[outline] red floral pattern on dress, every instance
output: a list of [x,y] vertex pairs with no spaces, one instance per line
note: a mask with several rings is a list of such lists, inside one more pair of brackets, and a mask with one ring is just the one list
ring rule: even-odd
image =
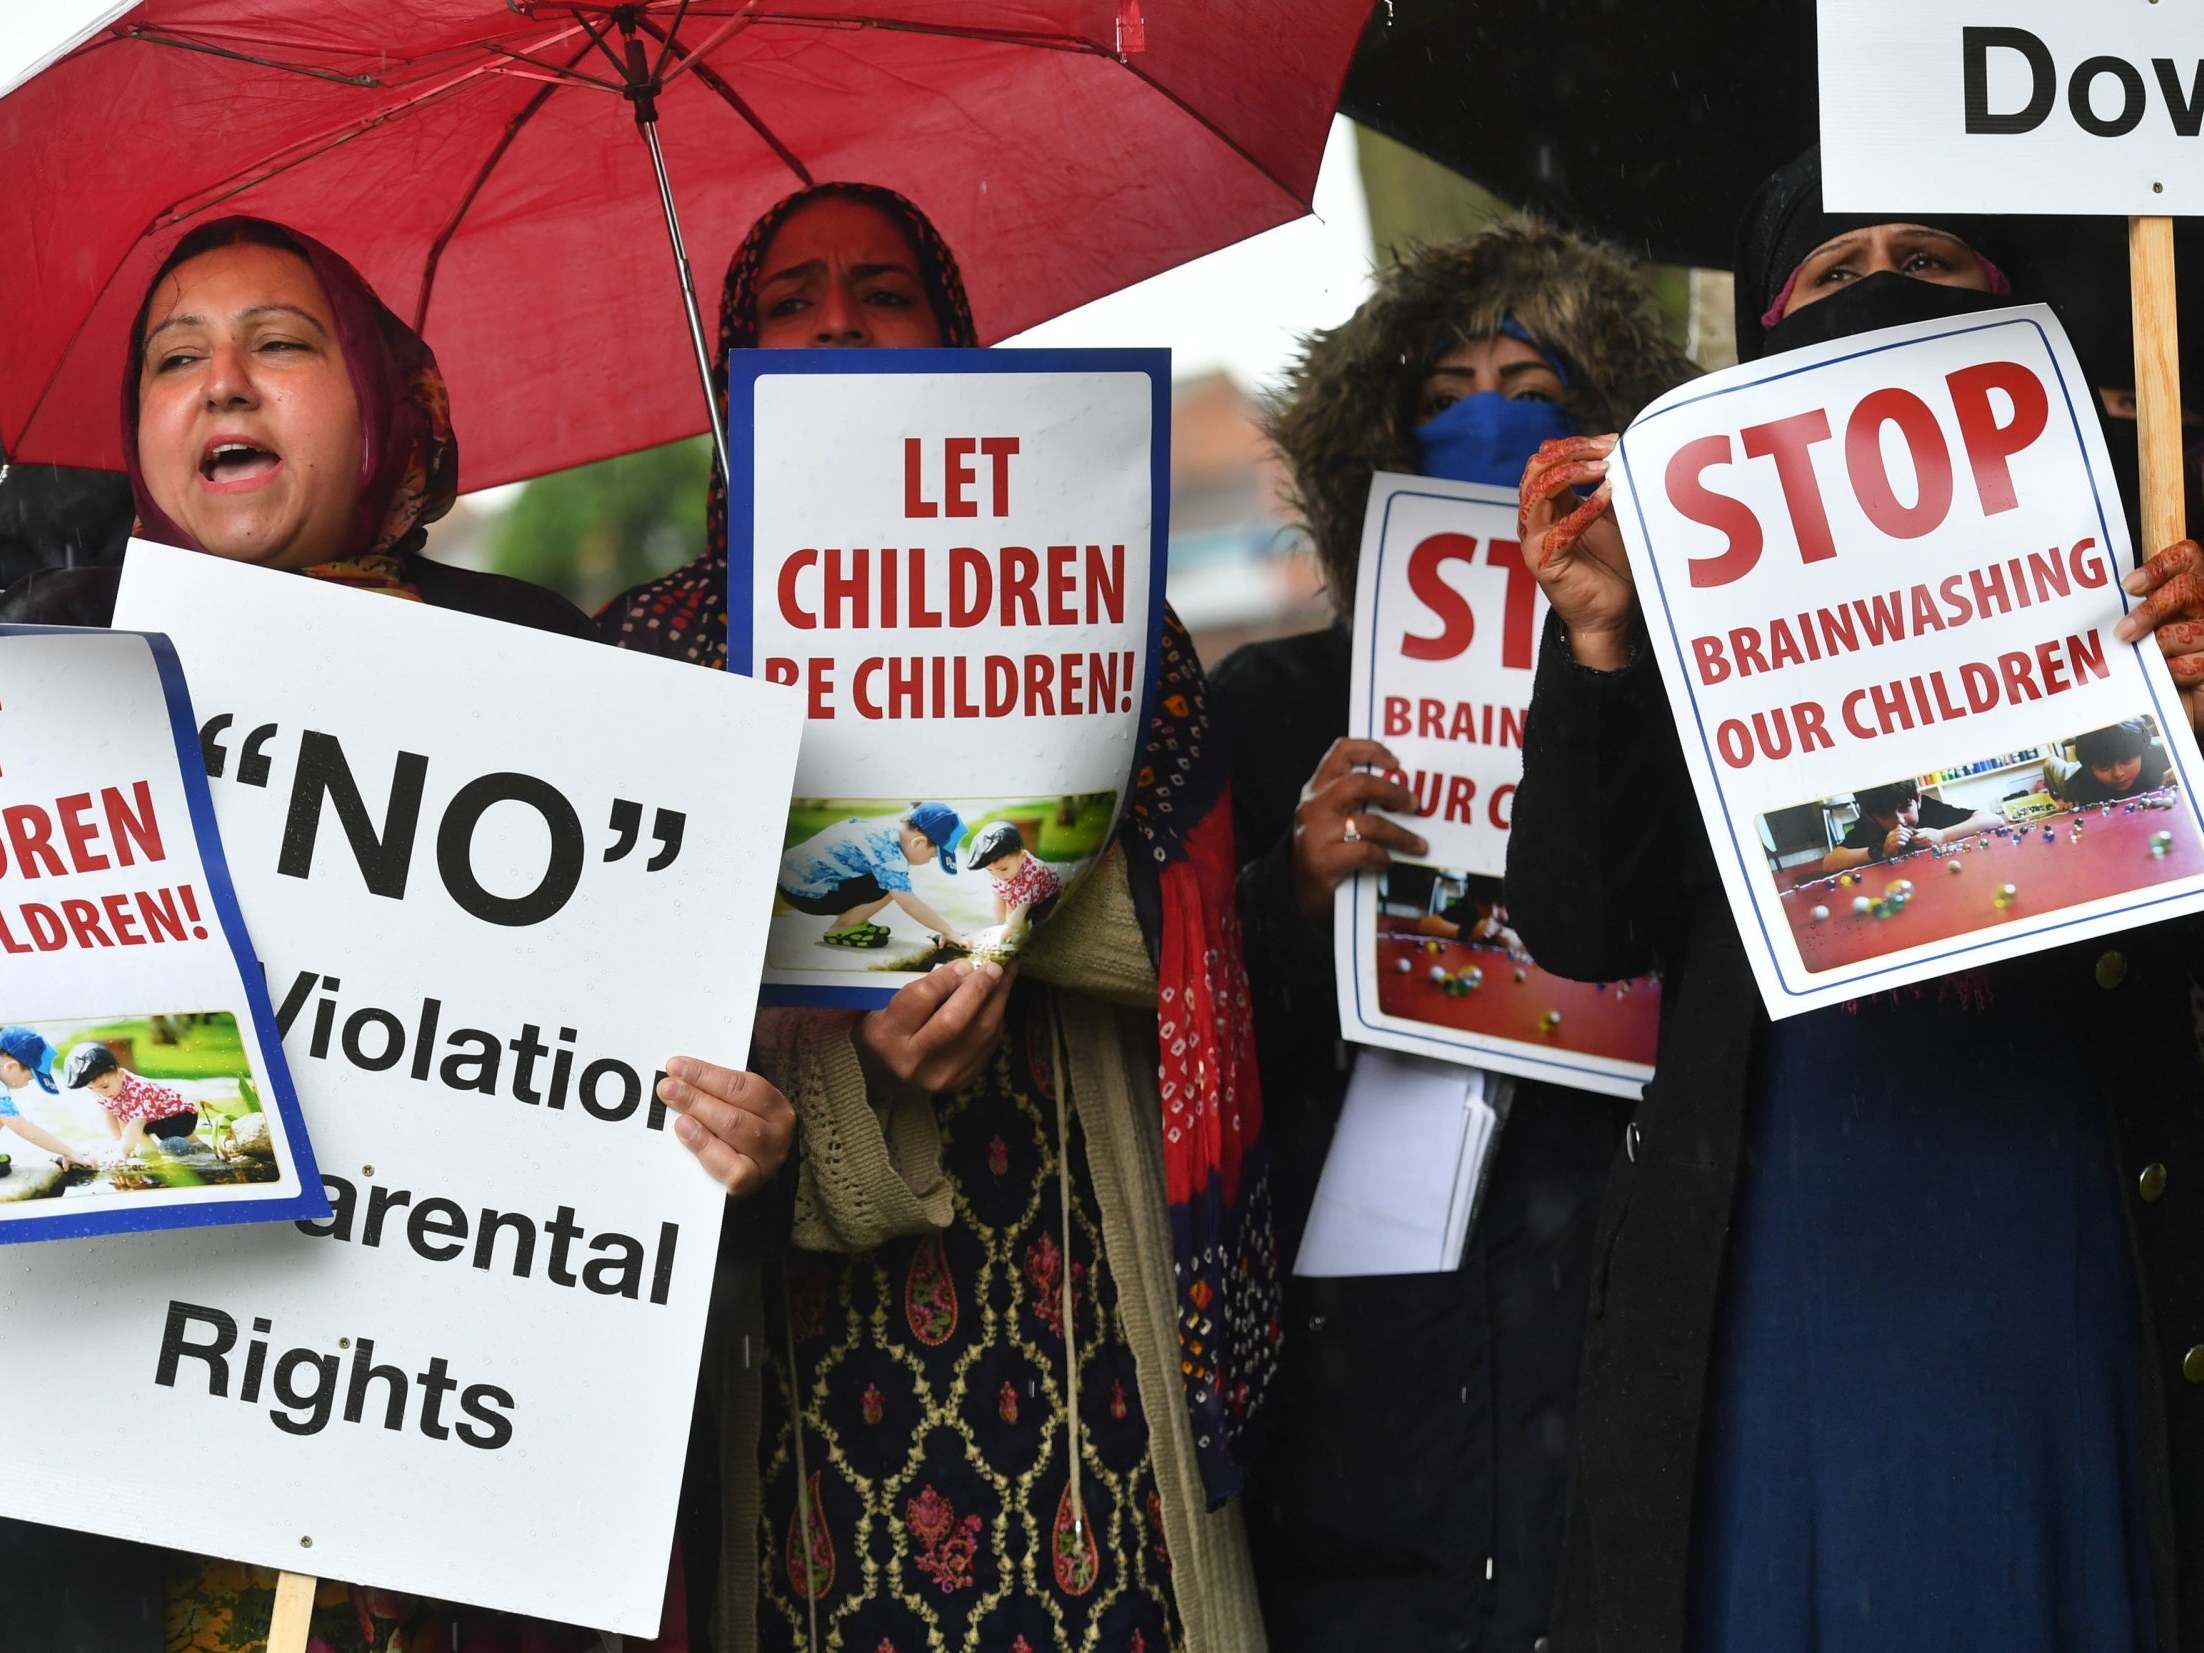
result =
[[988,1148],[988,1163],[990,1171],[997,1178],[1003,1177],[1008,1172],[1008,1147],[1001,1135],[996,1135],[990,1142]]
[[[1063,1256],[1052,1235],[1044,1233],[1028,1250],[1024,1271],[1032,1288],[1034,1313],[1059,1338],[1063,1332]],[[1075,1310],[1080,1298],[1086,1273],[1084,1263],[1073,1262],[1071,1272],[1071,1293]]]
[[1085,1521],[1082,1507],[1074,1501],[1068,1482],[1059,1501],[1053,1526],[1052,1557],[1055,1582],[1059,1590],[1070,1596],[1084,1596],[1094,1588],[1100,1577],[1100,1557],[1091,1522]]
[[820,1499],[821,1474],[815,1471],[809,1478],[810,1543],[806,1547],[799,1524],[802,1511],[791,1512],[787,1541],[787,1564],[790,1587],[798,1599],[822,1600],[832,1588],[836,1572],[836,1555]]
[[867,1426],[876,1426],[881,1423],[884,1413],[884,1404],[881,1392],[876,1384],[868,1384],[861,1397],[861,1414]]
[[786,1272],[789,1315],[792,1333],[799,1342],[815,1339],[823,1335],[829,1284],[829,1275],[817,1266],[791,1262]]
[[1158,1564],[1167,1569],[1170,1564],[1163,1519],[1163,1512],[1159,1489],[1151,1484],[1145,1494],[1145,1506],[1150,1524],[1156,1536],[1154,1551]]
[[1109,1406],[1110,1416],[1115,1420],[1124,1420],[1128,1413],[1127,1397],[1121,1379],[1112,1378]]
[[958,1518],[953,1505],[929,1484],[906,1506],[905,1525],[920,1546],[914,1561],[919,1570],[933,1579],[942,1594],[950,1594],[975,1584],[972,1569],[983,1524],[976,1514]]
[[1013,1425],[1017,1423],[1019,1415],[1019,1401],[1015,1386],[1007,1380],[1001,1384],[998,1396],[998,1414],[1004,1423]]
[[946,1342],[956,1329],[959,1316],[959,1304],[940,1233],[927,1234],[914,1248],[905,1284],[905,1313],[911,1333],[921,1344],[935,1348]]

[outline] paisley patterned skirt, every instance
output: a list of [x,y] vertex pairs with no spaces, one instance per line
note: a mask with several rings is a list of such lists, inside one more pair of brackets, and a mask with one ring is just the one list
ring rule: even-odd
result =
[[[862,1653],[1042,1653],[1058,1648],[1163,1653],[1181,1642],[1147,1433],[1077,1119],[1069,1121],[1069,1256],[1045,992],[1018,988],[998,1057],[978,1082],[938,1104],[944,1160],[957,1208],[949,1230],[856,1256],[794,1253],[769,1337],[760,1461],[763,1492],[760,1639],[771,1653],[807,1649],[815,1614],[819,1648]],[[1070,1475],[1063,1289],[1067,1269],[1072,1291],[1072,1345],[1077,1351],[1080,1470],[1076,1497]],[[802,1476],[811,1488],[809,1532],[798,1515],[798,1437],[791,1425],[791,1390],[801,1401]]]

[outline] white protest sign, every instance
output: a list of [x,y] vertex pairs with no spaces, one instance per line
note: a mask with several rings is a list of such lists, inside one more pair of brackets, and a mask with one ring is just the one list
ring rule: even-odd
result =
[[190,703],[172,646],[158,635],[0,626],[0,766],[7,806],[0,810],[0,1242],[326,1215],[329,1210],[216,829]]
[[[2095,394],[2048,309],[2031,306],[1845,338],[1715,374],[1659,399],[1626,431],[1611,463],[1616,512],[1717,863],[1770,1014],[1778,1016],[2204,907],[2204,852],[2182,707],[2155,646],[2122,646],[2109,635],[2128,605],[2117,581],[2132,560],[2095,413]],[[2093,734],[2125,725],[2136,740],[2158,740],[2175,773],[2109,773],[2109,783],[2076,788],[2071,773]],[[1890,786],[1926,794],[1916,803],[1874,790]]]
[[781,1002],[874,1004],[946,955],[1009,957],[1106,847],[1142,740],[1165,583],[1169,364],[1167,351],[906,351],[850,353],[736,351],[730,375],[730,440],[737,474],[729,505],[729,668],[800,688],[808,720],[779,870],[766,993]]
[[1508,921],[1500,885],[1538,645],[1548,606],[1520,551],[1515,494],[1506,489],[1380,472],[1372,480],[1357,578],[1348,733],[1381,742],[1403,766],[1395,777],[1415,792],[1419,813],[1405,823],[1428,841],[1429,853],[1344,882],[1337,891],[1334,932],[1342,1027],[1350,1040],[1621,1095],[1635,1095],[1649,1075],[1658,1040],[1659,988],[1652,980],[1589,985],[1551,976],[1525,955]]
[[1404,766],[1398,777],[1416,793],[1419,815],[1408,824],[1431,845],[1424,864],[1495,876],[1504,874],[1511,799],[1520,779],[1523,724],[1530,698],[1537,647],[1548,606],[1517,540],[1517,499],[1511,490],[1382,472],[1373,476],[1357,580],[1350,734],[1381,741]]
[[653,1633],[659,1615],[723,1200],[647,1096],[672,1053],[743,1064],[763,949],[770,871],[800,727],[787,691],[667,661],[179,552],[133,544],[117,614],[168,630],[192,684],[231,865],[258,943],[335,1210],[327,1221],[22,1249],[29,1266],[0,1274],[0,1390],[38,1397],[40,1426],[56,1440],[182,1443],[121,1483],[60,1455],[22,1454],[0,1488],[5,1514],[628,1633]]
[[1832,211],[2184,215],[2204,211],[2204,16],[2184,4],[2077,5],[2071,0],[1818,0],[1818,52],[1825,205]]

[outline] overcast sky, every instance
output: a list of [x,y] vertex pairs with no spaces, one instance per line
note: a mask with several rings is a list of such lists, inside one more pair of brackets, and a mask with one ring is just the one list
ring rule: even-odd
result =
[[1086,305],[1005,342],[1012,345],[1087,346],[1169,346],[1174,352],[1174,376],[1181,378],[1226,367],[1251,391],[1272,384],[1295,348],[1296,334],[1346,319],[1367,293],[1372,254],[1368,218],[1349,122],[1335,117],[1315,195],[1315,213]]

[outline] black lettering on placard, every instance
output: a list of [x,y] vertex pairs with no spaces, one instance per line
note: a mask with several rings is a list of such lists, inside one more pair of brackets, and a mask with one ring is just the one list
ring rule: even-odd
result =
[[[409,1411],[421,1435],[440,1442],[453,1436],[481,1451],[502,1448],[513,1439],[514,1395],[500,1386],[485,1384],[463,1385],[451,1375],[447,1358],[433,1355],[418,1372],[377,1361],[374,1337],[353,1338],[348,1374],[344,1357],[303,1345],[284,1349],[275,1356],[270,1375],[269,1421],[284,1433],[304,1437],[318,1435],[337,1419],[356,1425],[375,1421],[388,1431],[404,1431]],[[238,1319],[218,1309],[171,1299],[165,1320],[155,1382],[168,1388],[191,1388],[178,1382],[180,1363],[187,1357],[205,1362],[205,1395],[229,1399],[229,1356],[239,1337]],[[271,1351],[271,1320],[255,1317],[247,1352],[246,1379],[236,1398],[248,1405],[260,1404],[259,1376]],[[466,1420],[451,1427],[444,1418],[445,1401],[455,1393]],[[193,1329],[212,1330],[211,1338],[194,1338]]]
[[397,755],[383,824],[379,830],[373,823],[340,742],[332,735],[309,729],[302,738],[277,871],[280,875],[303,879],[310,877],[325,797],[333,806],[369,892],[391,899],[404,899],[428,764],[426,756],[401,750]]
[[[272,765],[265,751],[266,745],[277,731],[277,724],[261,724],[249,736],[240,755],[237,778],[241,784],[257,787],[267,786]],[[219,738],[234,721],[233,714],[223,713],[208,720],[200,732],[201,756],[207,775],[213,779],[223,778],[226,766],[226,752]]]
[[[2112,56],[2093,56],[2077,66],[2069,83],[2068,98],[2070,112],[2077,125],[2099,137],[2120,137],[2134,130],[2141,122],[2147,106],[2147,96],[2141,74],[2125,60]],[[2122,102],[2118,113],[2108,118],[2097,115],[2091,96],[2095,83],[2109,75],[2121,88]]]
[[[1962,28],[1962,62],[1965,129],[1969,135],[2017,135],[2042,127],[2057,103],[2060,73],[2048,45],[2031,31],[2015,27],[1977,26]],[[2078,128],[2096,137],[2119,138],[2138,130],[2148,113],[2148,85],[2138,64],[2115,55],[2093,55],[2076,64],[2066,81],[2067,110]],[[2185,83],[2181,64],[2160,56],[2149,62],[2165,104],[2169,125],[2178,137],[2195,137],[2204,131],[2204,58],[2188,66]],[[2016,110],[1992,110],[1988,85],[1991,52],[2016,52],[2029,72],[2028,99]],[[2117,107],[2102,114],[2095,95],[2100,84],[2109,81],[2118,87]]]
[[[2008,135],[2028,132],[2041,125],[2052,109],[2056,95],[2057,77],[2050,51],[2041,39],[2027,30],[2010,27],[1967,27],[1963,29],[1965,130],[1970,135]],[[2027,62],[2031,77],[2031,90],[2028,100],[2017,112],[1993,113],[1989,108],[1987,58],[1990,50],[2018,51]]]
[[2177,136],[2196,137],[2204,128],[2204,60],[2200,60],[2193,71],[2188,87],[2183,87],[2175,64],[2169,59],[2153,59],[2155,75],[2167,105],[2169,118]]
[[[563,910],[577,890],[586,862],[586,836],[575,803],[549,781],[523,773],[498,770],[465,783],[445,808],[437,833],[437,867],[446,891],[469,915],[504,928],[540,924]],[[276,870],[285,877],[312,877],[326,805],[332,809],[368,892],[395,901],[407,897],[430,760],[420,753],[398,751],[380,823],[373,818],[350,757],[338,736],[310,729],[301,737]],[[540,815],[550,834],[550,851],[533,887],[517,897],[491,894],[477,873],[474,841],[481,819],[495,804],[518,803]],[[601,859],[608,863],[625,860],[642,841],[647,808],[653,849],[642,870],[660,873],[677,861],[684,845],[687,815],[681,810],[615,797],[608,822],[614,840]],[[266,750],[280,726],[258,725],[238,750],[234,780],[253,787],[268,787],[273,761]],[[200,729],[201,758],[211,779],[223,779],[230,766],[226,737],[236,719],[226,711],[209,718]]]
[[[473,779],[454,796],[439,828],[437,855],[440,874],[449,893],[466,911],[487,922],[516,928],[544,921],[562,909],[578,886],[584,862],[584,836],[579,817],[562,792],[539,778],[513,772],[499,772]],[[495,896],[481,886],[472,862],[472,838],[483,815],[494,804],[511,801],[535,809],[550,831],[550,848],[545,867],[532,891],[515,898]]]
[[[604,851],[603,861],[612,862],[622,859],[633,850],[640,834],[642,805],[634,800],[614,799],[609,824],[615,838],[613,845]],[[680,852],[685,826],[685,813],[660,807],[655,813],[653,838],[659,848],[646,865],[646,871],[657,872],[670,865]]]

